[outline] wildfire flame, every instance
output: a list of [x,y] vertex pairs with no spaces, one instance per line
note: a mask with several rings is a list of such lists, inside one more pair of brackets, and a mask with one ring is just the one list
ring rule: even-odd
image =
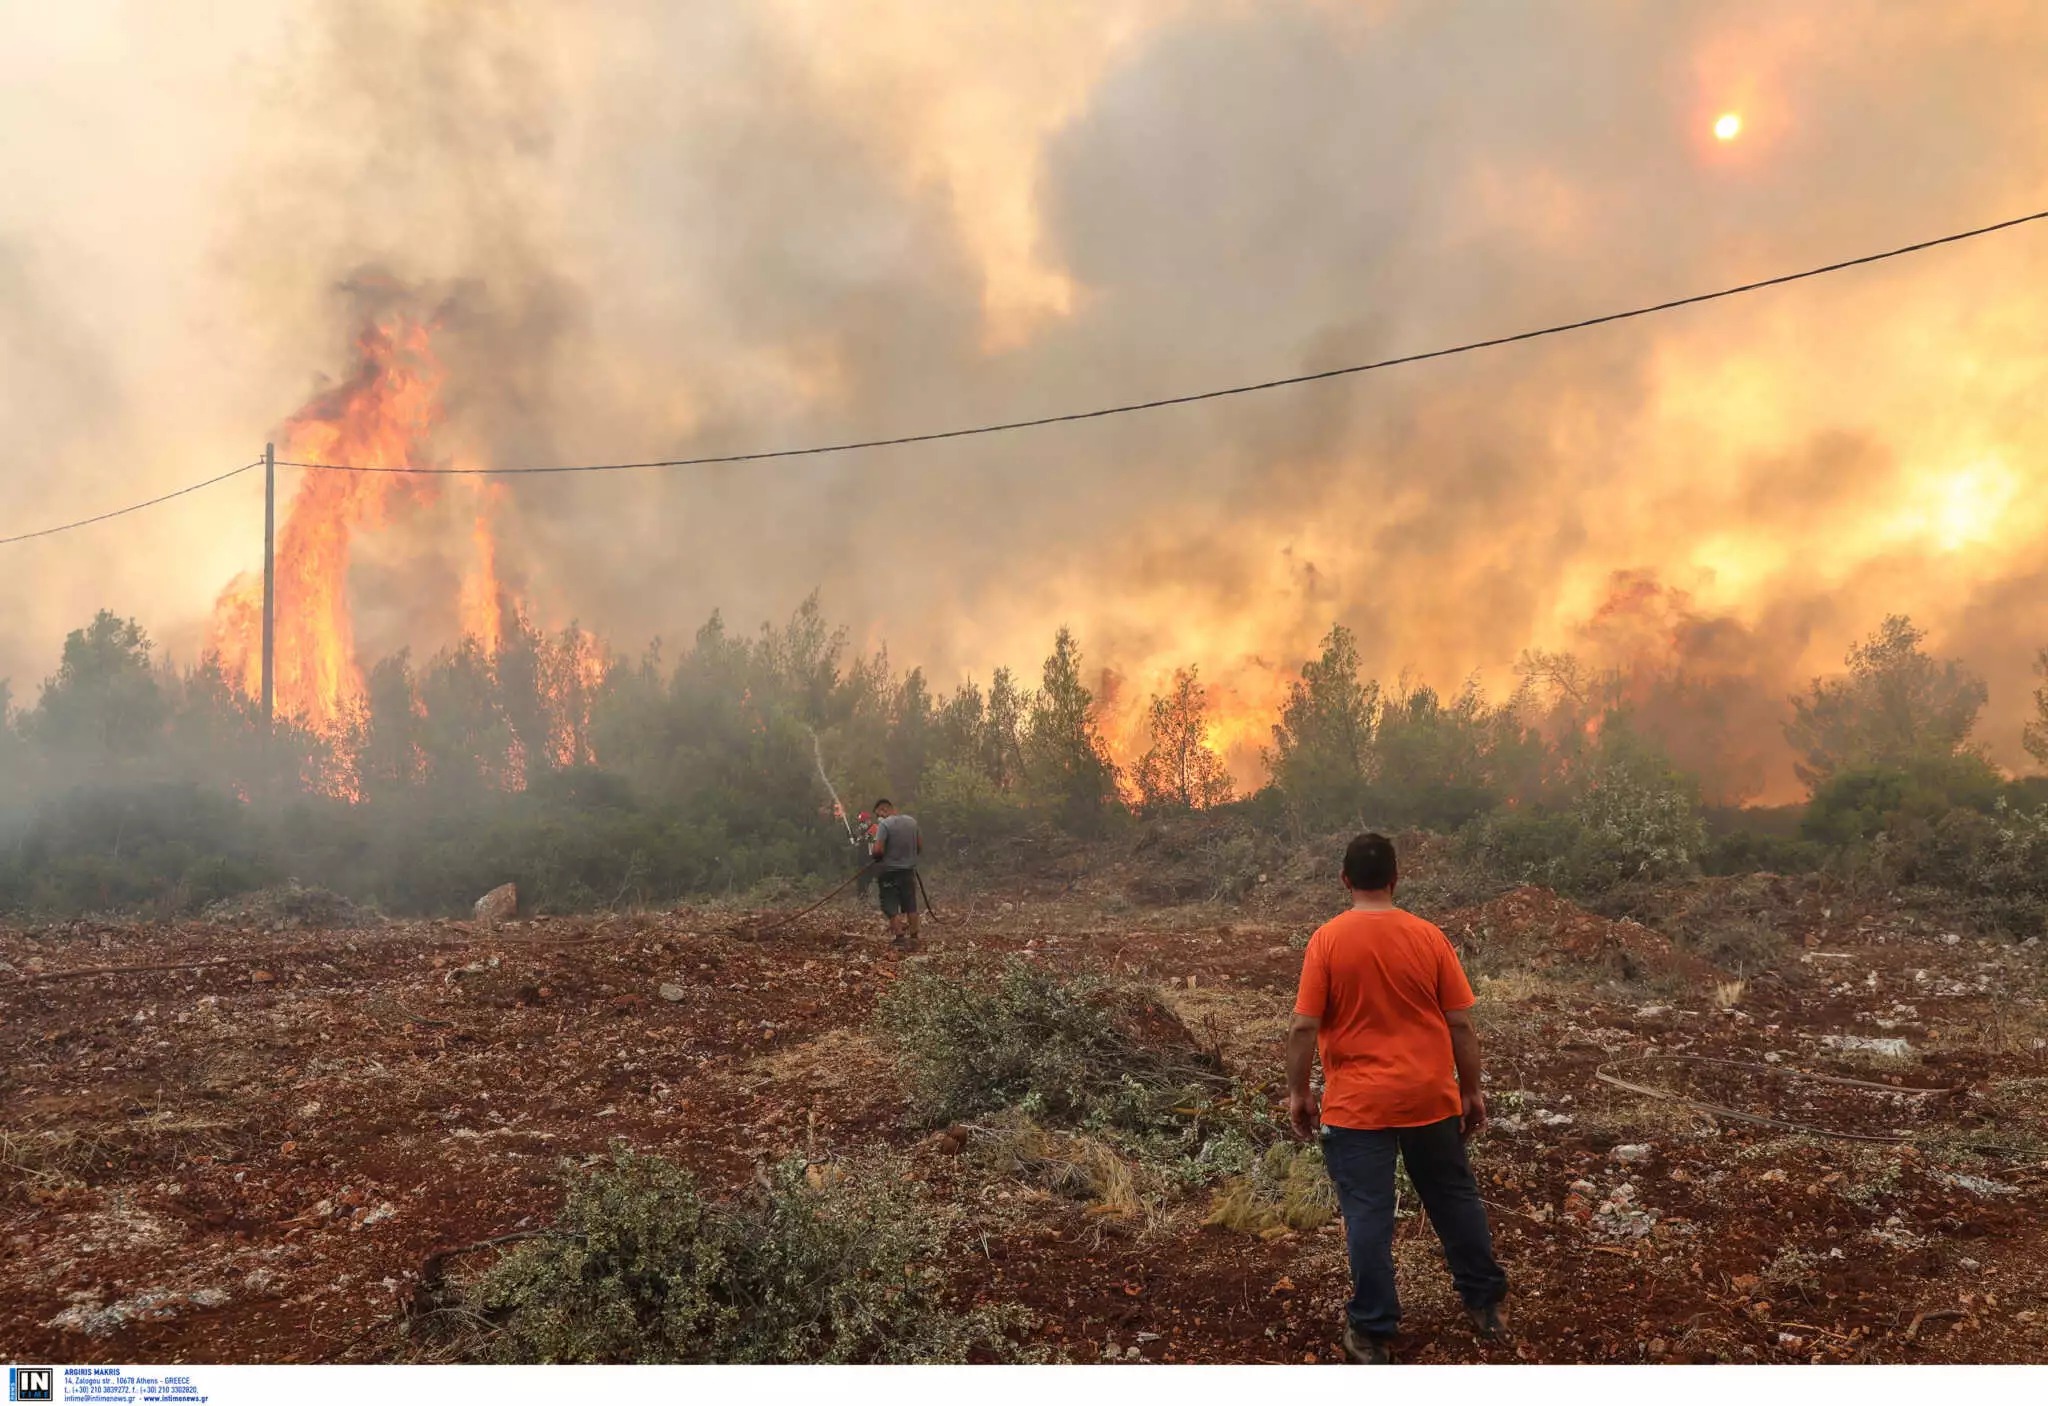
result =
[[[351,743],[368,707],[349,594],[352,549],[358,537],[410,517],[440,500],[445,480],[415,475],[305,470],[279,530],[276,545],[275,703],[277,714],[322,739],[334,755],[335,771],[315,782],[331,793],[358,798]],[[372,465],[435,464],[444,371],[431,346],[432,326],[401,312],[372,319],[357,336],[352,374],[293,415],[283,427],[280,458],[299,462]],[[495,670],[513,632],[539,641],[527,608],[503,581],[494,517],[503,500],[502,489],[483,480],[464,480],[477,486],[470,555],[454,608],[465,641]],[[541,641],[537,680],[548,708],[547,760],[557,767],[589,762],[588,702],[607,667],[607,653],[596,636],[572,629],[558,641]],[[251,698],[261,695],[263,579],[256,570],[238,575],[218,597],[206,640],[227,678]],[[532,760],[516,740],[489,771],[509,787],[523,785]]]
[[[306,471],[285,517],[276,542],[275,694],[277,711],[325,738],[336,739],[362,705],[363,689],[346,586],[355,533],[383,525],[401,506],[418,506],[435,496],[433,480],[399,475]],[[357,364],[351,377],[292,416],[283,429],[284,458],[327,463],[402,464],[418,461],[440,419],[441,371],[430,350],[428,328],[396,319],[373,322],[357,337]],[[263,579],[260,572],[247,572],[231,582],[217,601],[207,647],[219,655],[227,676],[253,697],[261,692]]]

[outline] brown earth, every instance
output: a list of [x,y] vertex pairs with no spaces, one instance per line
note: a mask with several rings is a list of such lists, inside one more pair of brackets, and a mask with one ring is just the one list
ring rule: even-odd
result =
[[[1203,1225],[1208,1192],[1156,1196],[1141,1214],[1118,1218],[986,1170],[909,1121],[888,1048],[867,1028],[875,997],[903,968],[870,915],[839,905],[759,936],[748,914],[714,910],[505,923],[412,922],[289,931],[261,923],[81,924],[1,932],[0,1230],[10,1267],[0,1309],[5,1354],[77,1362],[378,1360],[404,1351],[393,1326],[431,1251],[548,1223],[560,1201],[560,1166],[621,1138],[688,1163],[712,1186],[742,1188],[764,1161],[799,1152],[820,1160],[883,1142],[967,1215],[950,1265],[960,1295],[1032,1310],[1032,1340],[1081,1361],[1327,1362],[1345,1288],[1340,1227],[1255,1237]],[[2040,950],[1952,934],[1902,909],[1790,893],[1742,900],[1776,927],[1776,957],[1738,982],[1649,927],[1597,917],[1542,890],[1523,889],[1442,915],[1477,976],[1495,1122],[1473,1154],[1511,1280],[1516,1346],[1482,1350],[1461,1327],[1427,1224],[1406,1216],[1398,1239],[1409,1361],[2048,1361],[2048,1161],[2048,1024]],[[1087,894],[975,897],[929,933],[933,950],[972,948],[1157,984],[1193,1036],[1277,1098],[1281,1034],[1311,899],[1147,909]],[[1853,1141],[1704,1114],[1602,1081],[1601,1073],[1768,1118],[1894,1141]]]

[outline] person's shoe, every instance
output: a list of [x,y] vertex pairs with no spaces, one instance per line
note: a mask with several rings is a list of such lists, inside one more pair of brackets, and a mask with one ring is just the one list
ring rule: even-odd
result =
[[1342,1343],[1346,1360],[1352,1364],[1387,1365],[1392,1362],[1390,1337],[1381,1334],[1363,1333],[1347,1323],[1344,1329]]
[[1466,1308],[1465,1312],[1477,1337],[1481,1342],[1492,1343],[1501,1342],[1507,1338],[1507,1330],[1497,1306],[1491,1305],[1483,1308]]

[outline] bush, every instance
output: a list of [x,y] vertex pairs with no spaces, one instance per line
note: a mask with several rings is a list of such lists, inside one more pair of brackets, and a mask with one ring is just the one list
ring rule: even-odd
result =
[[944,762],[935,765],[924,778],[918,816],[932,850],[961,855],[981,846],[1011,838],[1029,827],[1033,814],[1015,798],[1001,790],[980,771],[967,766]]
[[1609,885],[1626,881],[1654,881],[1687,875],[1695,870],[1705,846],[1705,829],[1699,806],[1696,783],[1672,770],[1660,756],[1623,738],[1613,747],[1603,746],[1603,756],[1590,774],[1575,811],[1591,842],[1602,876],[1611,875]]
[[1602,735],[1598,754],[1581,780],[1569,808],[1522,811],[1503,809],[1467,828],[1461,838],[1466,857],[1515,882],[1536,883],[1579,898],[1599,897],[1625,884],[1661,881],[1695,874],[1706,847],[1706,832],[1695,783],[1673,770],[1660,754],[1616,723]]
[[932,1122],[969,1118],[1014,1107],[1052,1122],[1143,1131],[1173,1120],[1172,1110],[1224,1083],[1218,1061],[1198,1051],[1177,1019],[1151,995],[1083,978],[1063,979],[1021,959],[995,965],[973,960],[949,972],[926,967],[902,978],[885,997],[878,1014],[898,1046],[915,1108]]
[[1934,888],[1961,898],[1971,910],[1997,925],[2018,933],[2033,934],[2048,926],[2048,807],[2022,810],[2000,796],[1988,814],[1965,808],[1952,809],[1934,822],[1906,821],[1880,837],[1876,850],[1880,866],[1898,882]]
[[1814,841],[1737,829],[1708,840],[1700,862],[1702,872],[1715,876],[1764,873],[1787,875],[1811,873],[1821,868],[1827,857],[1826,847]]
[[801,1159],[777,1167],[765,1191],[742,1201],[706,1201],[689,1172],[662,1158],[618,1148],[610,1161],[574,1181],[556,1231],[523,1244],[467,1286],[464,1303],[493,1327],[471,1355],[501,1362],[848,1363],[962,1362],[973,1356],[1012,1355],[1004,1333],[1011,1319],[987,1310],[961,1311],[949,1305],[937,1263],[951,1220],[892,1168],[870,1167],[844,1178],[808,1177]]
[[1838,772],[1816,787],[1801,823],[1802,836],[1824,846],[1848,849],[1863,846],[1916,820],[1931,825],[1952,810],[1963,808],[1989,814],[2002,792],[2000,776],[1980,757],[1965,753],[1917,760],[1907,765],[1871,766]]

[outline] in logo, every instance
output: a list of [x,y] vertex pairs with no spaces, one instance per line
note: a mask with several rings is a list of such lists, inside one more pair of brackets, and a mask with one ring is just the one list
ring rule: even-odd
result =
[[48,1403],[54,1401],[54,1370],[47,1367],[18,1367],[9,1369],[9,1402],[37,1402]]

